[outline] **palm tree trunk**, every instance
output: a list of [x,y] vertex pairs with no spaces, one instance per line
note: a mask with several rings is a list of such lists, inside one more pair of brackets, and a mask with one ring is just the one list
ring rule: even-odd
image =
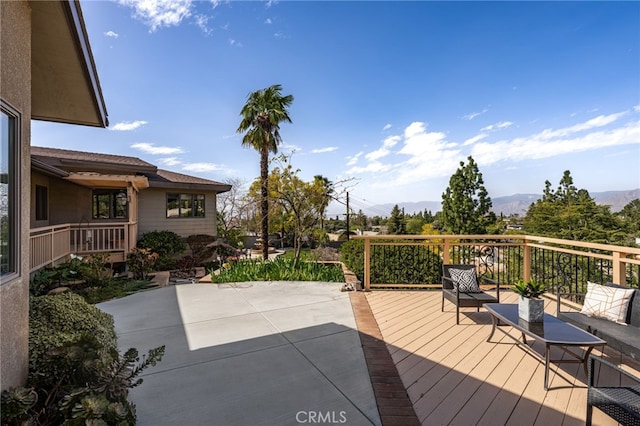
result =
[[268,260],[268,212],[269,208],[268,203],[268,157],[269,153],[267,144],[264,144],[261,150],[260,168],[261,178],[261,231],[262,249],[263,259]]

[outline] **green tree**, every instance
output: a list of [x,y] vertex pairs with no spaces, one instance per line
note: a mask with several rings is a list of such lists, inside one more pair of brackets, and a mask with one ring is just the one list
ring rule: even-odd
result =
[[321,207],[320,213],[321,229],[324,230],[325,228],[324,223],[324,219],[327,207],[331,200],[332,196],[334,192],[333,184],[327,177],[320,175],[315,175],[314,178],[314,185],[318,185],[322,188],[322,192]]
[[555,191],[551,189],[550,181],[546,181],[542,197],[530,206],[523,220],[523,225],[526,233],[578,241],[585,241],[609,244],[616,243],[623,243],[626,234],[620,221],[611,214],[608,206],[597,205],[586,189],[578,189],[574,186],[570,171],[565,171],[558,187]]
[[447,232],[455,234],[486,234],[487,226],[495,221],[495,214],[491,213],[492,202],[484,185],[482,174],[473,158],[469,155],[467,165],[460,161],[460,167],[450,178],[449,185],[442,196],[442,224]]
[[397,203],[393,208],[390,216],[387,222],[387,230],[388,234],[395,235],[401,235],[406,234],[406,227],[404,211],[399,209]]
[[288,110],[294,99],[292,95],[282,95],[282,86],[277,84],[248,94],[246,102],[241,111],[242,120],[237,130],[238,133],[244,133],[241,145],[253,148],[260,153],[261,211],[261,233],[263,258],[268,260],[268,233],[269,227],[268,222],[269,206],[268,197],[269,153],[276,153],[278,146],[282,141],[280,133],[280,123],[285,122],[292,123]]
[[623,209],[615,215],[622,221],[627,233],[632,237],[636,238],[640,237],[640,199],[633,200],[623,207]]

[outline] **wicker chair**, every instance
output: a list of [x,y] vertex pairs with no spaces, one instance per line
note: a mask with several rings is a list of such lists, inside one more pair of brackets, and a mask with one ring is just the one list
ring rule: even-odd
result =
[[[640,426],[640,378],[636,377],[628,372],[621,369],[615,365],[598,357],[591,355],[589,361],[589,370],[587,402],[586,425],[590,426],[592,423],[593,407],[597,408],[622,425],[631,426]],[[612,369],[628,379],[627,381],[631,383],[635,382],[635,385],[628,385],[600,387],[595,385],[595,363],[597,362]]]
[[[475,270],[475,265],[465,264],[444,264],[442,267],[442,302],[441,311],[444,311],[444,303],[445,299],[456,305],[456,324],[459,324],[459,313],[460,307],[475,307],[478,311],[483,304],[488,303],[499,303],[500,299],[500,288],[499,283],[484,277],[480,277],[482,281],[495,285],[496,295],[494,296],[483,291],[474,293],[461,292],[457,291],[454,281],[451,277],[450,269]],[[476,274],[476,280],[480,283],[477,276]]]

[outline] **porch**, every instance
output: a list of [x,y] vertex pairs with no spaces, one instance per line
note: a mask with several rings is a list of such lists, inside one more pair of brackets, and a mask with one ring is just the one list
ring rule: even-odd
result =
[[98,253],[109,253],[109,262],[124,262],[128,253],[137,244],[137,222],[101,223],[70,223],[31,229],[30,234],[30,272],[51,265],[67,260],[71,254],[82,256]]

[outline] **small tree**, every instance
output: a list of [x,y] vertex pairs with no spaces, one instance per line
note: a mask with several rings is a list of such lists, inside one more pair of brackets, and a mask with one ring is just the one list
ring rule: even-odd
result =
[[448,187],[442,196],[442,223],[447,232],[454,234],[486,234],[487,226],[495,221],[495,215],[490,212],[492,202],[484,185],[482,174],[473,158],[469,155],[467,165],[460,161],[460,168],[451,176]]

